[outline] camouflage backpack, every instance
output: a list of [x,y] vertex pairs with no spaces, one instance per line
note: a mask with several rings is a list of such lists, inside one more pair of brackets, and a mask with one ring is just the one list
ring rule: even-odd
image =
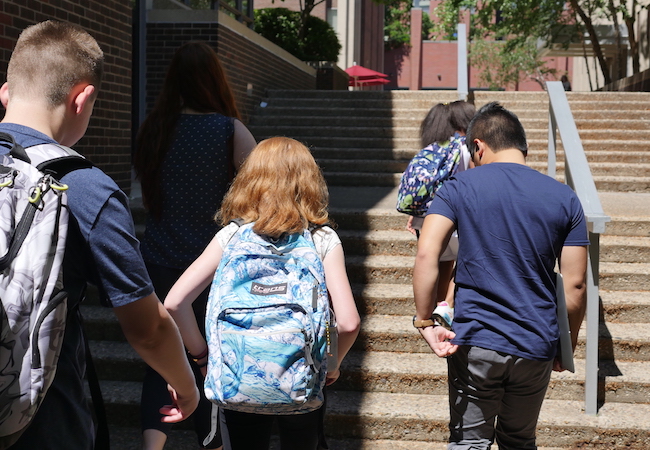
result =
[[17,440],[35,415],[55,374],[65,328],[67,308],[67,294],[62,288],[61,270],[67,232],[68,214],[65,186],[56,180],[72,170],[83,167],[91,167],[91,163],[72,150],[52,143],[30,147],[27,151],[17,144],[11,135],[0,132],[0,145],[11,150],[8,154],[0,155],[0,298],[2,305],[0,314],[0,449],[7,448]]

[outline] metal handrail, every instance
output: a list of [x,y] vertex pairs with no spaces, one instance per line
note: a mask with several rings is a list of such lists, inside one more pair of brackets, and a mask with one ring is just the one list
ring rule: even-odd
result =
[[597,415],[598,359],[599,297],[599,236],[605,232],[605,224],[612,219],[604,213],[593,178],[562,83],[558,81],[546,82],[549,99],[548,169],[548,175],[555,178],[556,170],[556,139],[558,130],[564,147],[565,165],[565,183],[574,189],[582,205],[587,220],[589,232],[589,261],[587,271],[587,296],[586,325],[587,329],[585,366],[585,414]]

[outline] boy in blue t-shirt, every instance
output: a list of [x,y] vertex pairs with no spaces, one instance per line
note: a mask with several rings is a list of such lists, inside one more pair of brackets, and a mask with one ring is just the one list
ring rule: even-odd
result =
[[[467,133],[467,143],[476,168],[448,180],[438,192],[430,207],[421,232],[413,277],[416,312],[414,324],[435,353],[441,357],[448,357],[450,404],[450,449],[471,447],[488,450],[496,437],[500,449],[534,449],[536,423],[552,370],[564,371],[555,355],[559,340],[554,269],[557,260],[564,279],[572,342],[575,347],[586,304],[586,278],[588,237],[585,217],[578,198],[569,187],[526,166],[527,146],[524,129],[516,116],[495,102],[481,108],[470,124]],[[439,257],[455,228],[459,237],[456,278],[455,314],[452,332],[436,325],[430,317],[434,309]]]
[[[66,329],[56,375],[34,419],[12,449],[32,449],[36,448],[90,450],[94,444],[94,425],[84,394],[85,359],[82,326],[76,314],[76,307],[83,297],[87,282],[96,285],[103,305],[113,308],[126,337],[142,358],[168,381],[172,395],[165,420],[172,422],[183,420],[193,412],[198,402],[198,392],[177,327],[155,294],[141,257],[126,197],[111,178],[96,167],[72,171],[61,180],[68,185],[68,204],[71,214],[63,271],[64,289],[69,292]],[[0,89],[0,99],[7,110],[0,129],[14,136],[15,140],[24,147],[47,143],[58,143],[73,146],[86,132],[96,98],[103,67],[103,53],[94,38],[79,27],[61,22],[47,21],[26,28],[19,37],[8,66],[7,81]]]

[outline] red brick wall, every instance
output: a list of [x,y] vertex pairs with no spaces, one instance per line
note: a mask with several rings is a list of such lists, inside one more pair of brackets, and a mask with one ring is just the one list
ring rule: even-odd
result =
[[[422,88],[427,89],[450,89],[455,90],[457,86],[457,43],[446,41],[424,41],[422,49]],[[410,83],[411,63],[408,46],[403,48],[386,51],[385,58],[384,73],[388,74],[391,81],[386,88],[409,88]],[[561,57],[545,58],[548,68],[554,68],[557,72],[557,79],[567,71],[571,79],[572,67],[570,62],[571,58]],[[542,91],[541,85],[531,80],[526,80],[515,85],[507,86],[505,90],[532,91]],[[480,81],[478,70],[472,67],[470,71],[470,89],[485,88]]]
[[130,189],[131,151],[131,34],[132,0],[43,0],[3,0],[0,4],[0,77],[3,83],[6,79],[6,68],[12,49],[19,34],[26,26],[48,19],[53,19],[72,22],[83,27],[96,38],[105,53],[105,75],[87,133],[75,147],[79,151],[112,176],[123,189]]

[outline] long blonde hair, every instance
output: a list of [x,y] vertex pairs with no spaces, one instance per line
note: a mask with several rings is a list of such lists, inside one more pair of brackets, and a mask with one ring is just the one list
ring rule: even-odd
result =
[[284,233],[296,233],[308,228],[310,224],[323,225],[329,222],[327,209],[329,198],[327,187],[323,176],[308,148],[294,139],[283,137],[273,137],[259,143],[245,161],[223,201],[216,219],[224,225],[235,219],[243,219],[245,223],[256,222],[253,228],[256,233],[277,238]]

